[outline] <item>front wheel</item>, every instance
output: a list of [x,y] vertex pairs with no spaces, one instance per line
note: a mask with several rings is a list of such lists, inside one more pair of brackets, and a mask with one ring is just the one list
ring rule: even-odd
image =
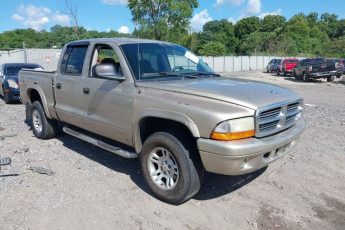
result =
[[36,101],[32,103],[31,116],[31,127],[35,136],[40,139],[49,139],[54,138],[57,132],[57,125],[56,121],[48,119],[46,116],[41,104],[37,101]]
[[150,189],[156,197],[168,203],[175,204],[180,204],[189,199],[198,192],[201,186],[202,177],[202,173],[199,173],[202,166],[192,160],[190,154],[195,154],[189,152],[181,142],[177,138],[170,134],[165,132],[157,132],[148,137],[143,146],[140,158],[141,167],[145,181]]
[[12,101],[10,97],[9,93],[3,90],[4,94],[4,100],[6,104],[11,104]]

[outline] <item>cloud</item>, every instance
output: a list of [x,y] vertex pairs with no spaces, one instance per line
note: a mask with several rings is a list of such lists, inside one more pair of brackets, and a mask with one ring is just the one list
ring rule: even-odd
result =
[[240,5],[244,2],[246,1],[244,0],[216,0],[216,2],[212,5],[215,7],[217,7],[225,4]]
[[13,19],[16,21],[21,22],[25,20],[24,17],[21,16],[17,14],[13,14],[12,16],[12,20]]
[[282,9],[278,9],[272,12],[263,12],[259,15],[258,16],[259,18],[263,18],[268,15],[281,15],[282,13]]
[[207,9],[205,9],[201,11],[201,12],[194,15],[191,20],[191,30],[197,32],[202,30],[204,24],[206,24],[208,22],[213,20],[211,16],[208,13]]
[[50,9],[46,7],[39,7],[32,5],[27,5],[21,4],[18,8],[16,13],[12,15],[12,19],[13,19],[18,22],[19,22],[25,26],[33,29],[38,31],[45,27],[50,21],[53,21],[57,23],[57,24],[68,25],[70,24],[70,17],[57,11],[53,14]]
[[[270,12],[262,12],[262,1],[260,0],[246,0],[239,4],[242,4],[243,2],[243,8],[239,17],[229,17],[228,20],[234,24],[238,21],[244,18],[252,16],[256,16],[260,18],[263,18],[268,15],[280,15],[282,14],[282,10],[280,9]],[[227,1],[225,0],[217,0],[217,2],[220,1]],[[236,1],[241,1],[239,0],[238,0]]]
[[57,12],[52,16],[52,20],[57,23],[63,25],[70,25],[71,19],[67,14],[59,13],[61,12]]
[[128,34],[129,32],[129,28],[126,26],[121,26],[117,31],[120,33],[124,34]]
[[248,0],[247,7],[245,11],[246,14],[251,15],[257,14],[261,12],[261,0]]
[[103,0],[101,1],[105,4],[112,5],[125,5],[129,2],[126,0]]

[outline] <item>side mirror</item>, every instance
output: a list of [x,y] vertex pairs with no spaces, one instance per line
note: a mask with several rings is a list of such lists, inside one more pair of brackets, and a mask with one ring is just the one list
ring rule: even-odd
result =
[[92,75],[98,77],[103,78],[120,81],[124,81],[125,79],[126,78],[118,73],[117,72],[115,66],[112,64],[105,63],[103,64],[96,64],[92,69]]

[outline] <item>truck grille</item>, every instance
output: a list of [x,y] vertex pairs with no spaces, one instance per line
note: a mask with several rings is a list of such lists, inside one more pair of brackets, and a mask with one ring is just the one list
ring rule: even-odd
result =
[[288,128],[294,125],[301,115],[303,103],[302,99],[299,100],[285,103],[277,104],[266,107],[262,109],[258,109],[256,115],[256,137],[262,137],[267,136],[278,132]]

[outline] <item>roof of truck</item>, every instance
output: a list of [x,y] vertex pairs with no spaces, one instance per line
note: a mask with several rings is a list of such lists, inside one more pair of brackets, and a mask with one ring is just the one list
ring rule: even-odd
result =
[[117,44],[118,45],[128,44],[147,43],[160,43],[171,44],[171,43],[163,41],[153,40],[148,39],[132,38],[95,38],[91,39],[87,39],[75,41],[73,41],[67,44],[68,45],[76,45],[81,44],[79,45],[86,44],[93,42],[112,42]]

